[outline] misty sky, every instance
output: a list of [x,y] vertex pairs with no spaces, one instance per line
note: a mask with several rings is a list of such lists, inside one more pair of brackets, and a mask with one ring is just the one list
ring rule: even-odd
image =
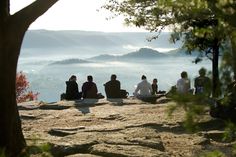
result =
[[[122,17],[116,18],[108,21],[105,19],[111,15],[108,11],[102,10],[98,12],[97,10],[107,1],[105,0],[60,0],[43,15],[36,20],[30,27],[30,29],[37,29],[60,30],[76,30],[97,31],[112,32],[135,31],[144,31],[140,29],[128,27],[124,25]],[[12,14],[17,11],[29,4],[35,0],[11,0],[10,8]]]

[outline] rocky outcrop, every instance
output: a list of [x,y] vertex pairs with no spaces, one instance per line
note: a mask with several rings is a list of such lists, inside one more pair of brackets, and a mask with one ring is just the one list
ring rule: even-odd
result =
[[[183,156],[188,157],[195,156],[204,151],[225,146],[222,141],[218,141],[213,138],[213,131],[217,129],[216,125],[210,125],[211,119],[207,114],[203,115],[209,124],[205,125],[198,133],[192,134],[187,133],[183,127],[182,123],[184,116],[184,111],[179,110],[173,114],[172,118],[168,117],[167,112],[168,106],[174,102],[166,103],[165,98],[161,98],[156,104],[151,104],[132,98],[127,99],[119,99],[105,100],[107,99],[95,100],[91,99],[80,101],[62,101],[48,104],[40,102],[31,102],[19,104],[19,109],[21,117],[24,134],[29,145],[33,144],[48,143],[51,147],[52,156],[61,157],[65,156],[74,157],[97,157],[99,156],[108,157],[178,157]],[[230,150],[231,146],[224,148]]]

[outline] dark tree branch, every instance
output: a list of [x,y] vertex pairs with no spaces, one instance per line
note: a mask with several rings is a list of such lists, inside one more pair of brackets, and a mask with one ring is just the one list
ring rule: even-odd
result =
[[36,0],[36,1],[17,12],[13,15],[12,14],[11,22],[16,23],[14,24],[19,26],[17,27],[24,28],[25,28],[25,32],[27,30],[30,24],[34,22],[37,18],[46,12],[51,6],[55,4],[58,0]]
[[1,23],[6,20],[6,19],[10,14],[9,4],[9,0],[0,0],[0,21]]

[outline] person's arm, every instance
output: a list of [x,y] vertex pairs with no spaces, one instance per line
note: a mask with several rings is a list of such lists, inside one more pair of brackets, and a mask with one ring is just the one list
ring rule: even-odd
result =
[[86,93],[85,95],[86,89],[85,85],[86,87],[85,83],[83,83],[82,88],[82,97],[85,98],[86,96],[85,97]]
[[178,80],[176,86],[177,91],[179,91],[181,85],[180,80]]
[[149,82],[148,84],[148,86],[150,93],[151,95],[153,91],[152,86]]
[[86,92],[85,91],[85,84],[83,84],[82,87],[82,93]]
[[98,93],[98,90],[96,84],[94,83],[95,88],[95,92]]
[[120,91],[121,88],[120,81],[118,81],[118,88]]
[[197,78],[195,78],[194,81],[194,86],[196,90],[197,87]]
[[133,96],[137,96],[138,94],[139,89],[140,91],[140,84],[138,84],[136,89],[135,90],[133,94],[135,95]]
[[189,78],[188,81],[188,86],[187,86],[190,91],[191,88],[191,82]]
[[75,87],[76,94],[77,93],[79,93],[78,84],[76,82]]

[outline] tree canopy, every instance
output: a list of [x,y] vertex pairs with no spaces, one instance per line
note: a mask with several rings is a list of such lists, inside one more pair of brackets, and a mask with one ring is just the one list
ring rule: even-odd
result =
[[[152,37],[155,39],[163,29],[168,27],[172,30],[171,41],[183,40],[184,44],[183,47],[189,52],[196,50],[200,52],[199,56],[196,60],[197,63],[204,56],[206,56],[212,60],[213,68],[212,67],[213,75],[213,92],[219,89],[219,83],[218,61],[220,53],[224,50],[223,48],[231,43],[233,47],[234,40],[231,35],[235,28],[235,21],[231,20],[236,18],[236,5],[234,1],[228,0],[215,0],[211,1],[203,0],[192,0],[188,1],[182,0],[110,0],[103,7],[113,12],[115,16],[122,14],[125,18],[125,22],[129,25],[133,25],[138,27],[142,27],[152,32],[157,32],[157,36]],[[234,70],[236,67],[235,62],[234,64]],[[219,94],[215,93],[216,97]]]

